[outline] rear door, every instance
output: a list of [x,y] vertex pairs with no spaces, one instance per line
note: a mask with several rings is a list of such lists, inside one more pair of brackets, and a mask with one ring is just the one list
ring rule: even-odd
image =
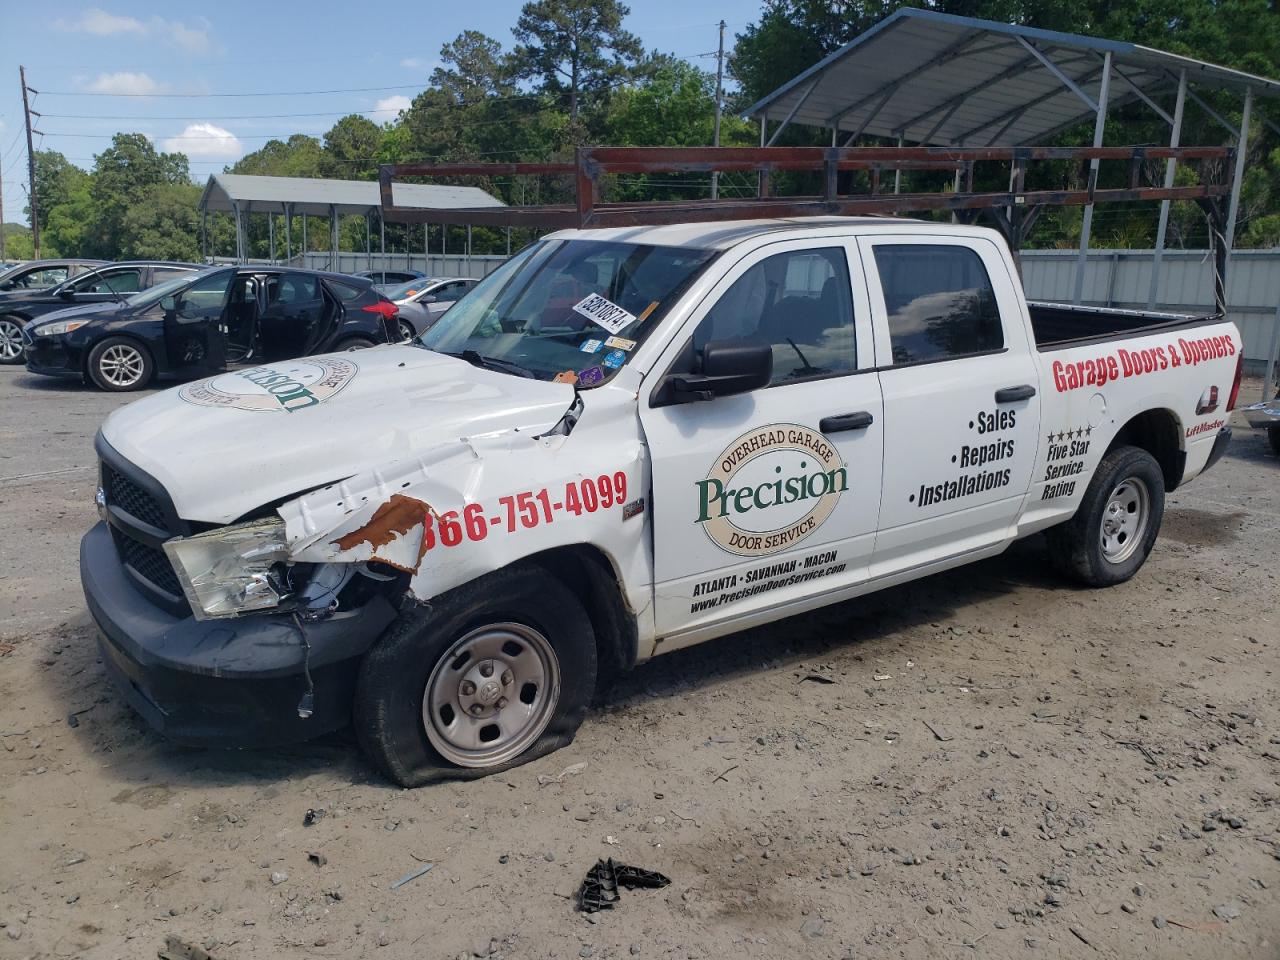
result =
[[279,359],[301,356],[314,337],[316,328],[324,319],[325,303],[318,276],[296,271],[287,271],[267,278],[265,284],[265,306],[259,326],[260,340],[266,359]]
[[1002,542],[1011,537],[1031,479],[1039,435],[1038,377],[1015,285],[999,246],[985,238],[915,235],[861,237],[859,244],[875,326],[880,385],[884,404],[884,491],[872,575],[881,576],[941,561]]
[[[718,624],[803,601],[865,579],[874,541],[880,497],[882,414],[865,288],[852,239],[829,238],[775,243],[743,256],[694,312],[683,333],[670,343],[641,396],[641,417],[652,469],[656,626],[667,650],[690,643]],[[768,343],[775,354],[771,384],[748,394],[664,405],[655,385],[666,373],[693,372],[699,351],[710,341]]]

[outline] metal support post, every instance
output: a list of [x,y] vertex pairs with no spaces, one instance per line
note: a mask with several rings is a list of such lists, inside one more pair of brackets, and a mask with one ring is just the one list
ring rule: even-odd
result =
[[330,230],[331,234],[330,243],[331,248],[330,255],[330,269],[335,272],[338,272],[339,260],[339,228],[338,217],[335,205],[330,205]]
[[1277,355],[1280,350],[1280,306],[1278,304],[1270,343],[1268,351],[1264,377],[1262,387],[1262,395],[1261,400],[1269,400],[1272,396],[1272,390],[1273,378],[1277,361]]
[[[1111,51],[1105,51],[1096,112],[1093,147],[1097,148],[1103,145],[1110,84],[1112,57]],[[1077,263],[1073,303],[1078,304],[1082,301],[1087,256],[1093,217],[1093,203],[1088,203],[1084,210],[1079,252]],[[1099,160],[1094,159],[1090,161],[1088,190],[1091,194],[1096,189],[1099,166]]]
[[268,212],[269,242],[269,256],[270,262],[274,265],[276,261],[275,226],[275,218],[274,213]]
[[242,213],[238,202],[233,202],[233,209],[235,225],[236,253],[237,263],[245,263],[245,241],[242,216]]
[[1230,254],[1234,246],[1235,232],[1242,183],[1245,167],[1249,133],[1250,118],[1253,99],[1253,91],[1251,87],[1246,90],[1236,151],[1235,163],[1230,195],[1224,241],[1229,261]]
[[[208,215],[207,210],[201,209],[201,249],[202,261],[208,261]],[[0,259],[3,259],[3,247],[0,245]]]
[[807,101],[820,81],[821,75],[812,81],[796,102],[781,124],[764,145],[772,146]]
[[[899,166],[895,171],[894,176],[894,186],[893,190],[894,194],[900,194],[901,190],[901,184],[902,170]],[[902,148],[904,144],[904,136],[900,133],[897,138],[897,147]]]
[[506,255],[510,258],[511,252],[511,228],[508,226],[505,231],[506,235]]
[[[726,24],[722,18],[719,23],[719,39],[715,94],[715,107],[713,133],[713,146],[719,147],[721,130],[724,51],[724,35]],[[710,197],[713,201],[718,198],[719,176],[719,171],[714,171],[711,175]],[[508,256],[510,235],[508,230]],[[835,145],[833,132],[833,146]]]
[[286,241],[286,260],[291,263],[292,259],[292,204],[285,204],[284,208]]
[[[1153,310],[1157,301],[1159,273],[1167,235],[1167,228],[1171,205],[1171,201],[1166,198],[1161,203],[1156,240],[1153,254],[1151,280],[1147,305],[1148,310]],[[1182,123],[1184,115],[1187,89],[1187,73],[1184,68],[1180,73],[1170,138],[1170,147],[1179,147]],[[1171,188],[1175,182],[1176,161],[1171,158],[1167,161],[1163,184],[1165,189]]]
[[307,213],[302,214],[302,240],[301,249],[303,258],[302,261],[302,266],[307,266],[306,256],[308,252]]
[[385,284],[386,279],[385,275],[387,263],[386,258],[386,242],[385,221],[379,211],[380,229],[380,268],[383,272],[382,280]]

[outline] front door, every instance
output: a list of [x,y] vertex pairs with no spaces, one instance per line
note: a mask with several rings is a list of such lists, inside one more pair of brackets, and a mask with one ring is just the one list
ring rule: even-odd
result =
[[1019,282],[996,243],[984,238],[910,235],[860,238],[859,243],[870,296],[884,404],[884,492],[872,574],[878,577],[942,562],[998,544],[1010,538],[1030,483],[1039,437],[1038,373],[1015,285]]
[[235,273],[232,268],[210,273],[160,303],[164,313],[165,341],[171,366],[189,372],[212,372],[224,369],[226,362],[225,314],[228,308],[228,297]]
[[774,366],[770,385],[749,393],[703,401],[661,404],[662,393],[641,395],[641,420],[652,464],[656,627],[665,651],[698,640],[701,632],[722,622],[780,609],[864,580],[873,547],[880,496],[882,414],[864,283],[852,241],[842,238],[775,243],[744,256],[693,313],[682,336],[675,338],[646,383],[646,390],[668,373],[696,372],[701,349],[709,342],[767,343],[773,348]]

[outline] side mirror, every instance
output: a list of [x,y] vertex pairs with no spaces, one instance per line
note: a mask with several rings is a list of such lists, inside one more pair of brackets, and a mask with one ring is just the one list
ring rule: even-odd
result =
[[58,291],[58,295],[60,299],[68,300],[72,300],[76,291],[69,288],[65,288]]
[[767,385],[772,377],[773,353],[770,345],[759,343],[743,343],[727,341],[712,341],[701,348],[701,372],[673,374],[665,378],[672,391],[671,402],[708,401],[717,397],[744,393]]

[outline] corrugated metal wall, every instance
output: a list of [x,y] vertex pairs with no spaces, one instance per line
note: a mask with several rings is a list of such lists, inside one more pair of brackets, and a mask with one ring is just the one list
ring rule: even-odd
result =
[[[1239,251],[1232,253],[1227,280],[1228,316],[1242,329],[1245,359],[1256,369],[1264,364],[1275,333],[1280,302],[1280,249]],[[1093,250],[1087,257],[1083,299],[1090,304],[1145,310],[1149,292],[1153,252],[1149,250]],[[1213,265],[1209,251],[1168,250],[1162,257],[1156,309],[1174,312],[1209,312],[1213,310]],[[1077,250],[1030,250],[1021,254],[1024,286],[1028,299],[1067,302],[1073,297]]]
[[[430,276],[482,278],[506,261],[506,256],[458,255],[387,254],[383,257],[375,253],[371,256],[360,252],[341,252],[336,272],[350,273],[384,269],[389,271],[409,269],[422,271]],[[296,266],[320,270],[331,270],[330,254],[326,252],[310,252],[294,257],[291,263]]]

